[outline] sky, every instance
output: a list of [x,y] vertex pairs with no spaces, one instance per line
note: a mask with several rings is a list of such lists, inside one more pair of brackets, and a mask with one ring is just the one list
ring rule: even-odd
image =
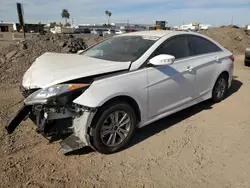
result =
[[73,19],[75,24],[92,23],[103,23],[108,22],[104,12],[107,10],[112,11],[111,22],[119,22],[126,23],[129,19],[129,23],[146,24],[153,24],[157,20],[167,21],[171,26],[191,23],[192,22],[198,22],[206,24],[210,24],[215,26],[231,24],[232,20],[234,24],[241,26],[241,25],[250,24],[250,0],[0,0],[0,20],[7,21],[17,21],[16,2],[23,2],[25,23],[39,23],[37,22],[47,23],[55,21],[58,22],[65,22],[61,17],[61,12],[63,8],[67,8],[71,16],[70,23]]

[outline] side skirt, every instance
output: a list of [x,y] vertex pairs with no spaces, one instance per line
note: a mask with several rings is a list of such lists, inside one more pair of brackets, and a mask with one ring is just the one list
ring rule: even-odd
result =
[[150,120],[143,123],[140,123],[138,126],[138,128],[141,128],[147,125],[163,118],[180,111],[187,108],[204,101],[210,99],[212,95],[211,96],[211,92],[207,93],[207,94],[196,99],[183,105],[178,107],[178,108],[173,109],[170,111],[164,112],[166,113],[161,114],[153,119],[150,119]]

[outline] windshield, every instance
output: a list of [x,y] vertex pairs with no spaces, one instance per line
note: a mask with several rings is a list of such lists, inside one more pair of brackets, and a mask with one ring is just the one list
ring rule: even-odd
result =
[[158,38],[154,37],[140,36],[121,36],[117,37],[113,37],[102,42],[91,48],[83,53],[81,54],[91,57],[99,59],[122,62],[133,61],[137,59],[147,51],[155,42]]

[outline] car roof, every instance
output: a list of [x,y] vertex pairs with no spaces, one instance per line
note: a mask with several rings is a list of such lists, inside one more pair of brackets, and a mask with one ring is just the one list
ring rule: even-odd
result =
[[201,34],[194,32],[182,31],[166,30],[150,30],[148,31],[140,31],[128,33],[120,35],[121,36],[128,36],[126,35],[135,36],[147,36],[160,37],[160,38],[165,36],[169,34],[179,35],[181,34],[185,34],[189,33],[187,34],[201,35]]
[[144,36],[149,36],[162,37],[175,31],[167,30],[150,30],[148,31],[140,31],[134,32],[123,34],[124,35],[129,35]]

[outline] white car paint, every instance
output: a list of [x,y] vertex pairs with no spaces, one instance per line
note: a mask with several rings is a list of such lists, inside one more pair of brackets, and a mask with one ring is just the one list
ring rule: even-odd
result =
[[36,60],[24,75],[22,85],[26,88],[45,88],[57,84],[61,83],[66,81],[89,76],[94,75],[121,70],[125,70],[128,69],[131,63],[129,62],[115,62],[103,60],[96,59],[89,57],[81,55],[70,54],[54,53],[48,52],[40,56]]
[[[162,37],[136,61],[132,63],[130,68],[131,72],[96,81],[78,98],[73,102],[75,103],[91,107],[97,107],[102,105],[106,102],[114,97],[121,96],[128,96],[134,99],[137,103],[140,109],[141,115],[141,123],[137,126],[141,127],[159,119],[195,104],[208,99],[212,97],[212,89],[218,76],[224,71],[229,72],[229,88],[231,84],[233,69],[233,63],[229,58],[232,54],[218,43],[209,38],[199,34],[190,32],[159,31],[151,31],[147,32],[139,32],[124,34],[125,35],[134,35],[153,36]],[[155,68],[150,67],[138,69],[142,64],[161,43],[169,38],[180,34],[201,36],[213,42],[223,50],[222,52],[213,53],[202,55],[189,57],[181,60],[176,60],[171,66]],[[175,76],[174,72],[179,72]],[[163,72],[169,73],[165,75]]]
[[175,57],[171,55],[161,54],[163,55],[160,55],[156,56],[149,60],[149,63],[153,65],[159,66],[160,65],[168,65],[168,64],[170,65],[174,63]]
[[[199,34],[190,32],[162,31],[145,31],[123,34],[116,37],[131,35],[153,37],[157,37],[157,41],[139,58],[133,62],[114,62],[91,58],[80,55],[72,55],[48,53],[38,58],[24,76],[23,86],[27,88],[38,87],[44,88],[55,84],[59,84],[65,81],[102,73],[128,69],[129,71],[114,75],[100,78],[95,80],[84,93],[73,101],[73,103],[92,108],[98,108],[114,97],[125,96],[129,97],[137,103],[139,108],[141,120],[137,127],[142,127],[150,123],[183,109],[212,97],[212,90],[216,80],[221,73],[225,71],[229,73],[229,83],[228,87],[230,87],[233,75],[233,61],[229,58],[232,54],[218,43],[209,38]],[[188,57],[181,59],[177,59],[172,64],[160,66],[146,66],[152,53],[165,41],[172,37],[184,34],[200,36],[209,40],[216,44],[223,51]],[[85,129],[85,131],[78,131],[83,142],[86,142],[86,132],[86,125],[77,123],[77,130]],[[79,122],[86,122],[86,116],[82,116],[83,120],[79,119]]]

